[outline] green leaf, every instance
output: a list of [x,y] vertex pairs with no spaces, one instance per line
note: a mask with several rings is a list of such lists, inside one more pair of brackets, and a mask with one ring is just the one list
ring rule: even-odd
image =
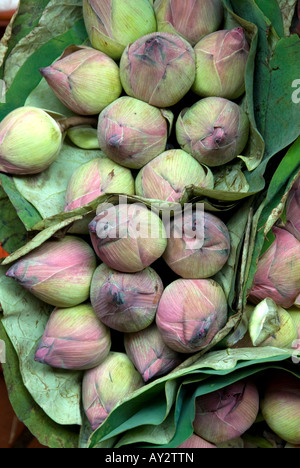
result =
[[27,232],[24,226],[17,215],[16,211],[10,201],[6,194],[0,186],[0,214],[1,212],[0,221],[0,242],[2,246],[6,252],[11,253],[21,247],[27,243]]

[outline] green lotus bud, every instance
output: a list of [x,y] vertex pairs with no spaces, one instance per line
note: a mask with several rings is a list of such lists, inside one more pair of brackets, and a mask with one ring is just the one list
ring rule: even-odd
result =
[[117,164],[105,157],[92,160],[79,167],[72,175],[68,183],[65,198],[65,211],[70,211],[85,205],[97,198],[107,193],[116,194],[121,194],[134,195],[135,191],[134,184],[134,179],[130,170],[123,167]]
[[92,280],[90,297],[95,313],[102,322],[111,328],[126,333],[133,332],[137,332],[147,327],[154,321],[159,301],[163,291],[163,283],[159,276],[153,269],[149,267],[140,272],[134,273],[125,273],[119,272],[110,268],[103,263],[96,270]]
[[235,29],[217,31],[205,37],[198,42],[194,49],[196,56],[196,78],[192,88],[195,93],[203,97],[216,96],[234,100],[241,96],[245,91],[245,71],[250,49],[242,28],[233,28]]
[[166,233],[164,226],[158,215],[151,211],[141,204],[126,205],[121,204],[109,208],[96,216],[89,226],[92,243],[95,251],[98,256],[107,266],[118,271],[128,273],[132,273],[140,271],[149,266],[162,256],[167,244]]
[[182,201],[187,187],[192,186],[213,189],[214,185],[214,178],[212,173],[208,168],[204,167],[199,163],[189,154],[181,150],[170,150],[161,154],[146,165],[139,173],[135,181],[136,190],[136,194],[142,197],[150,199],[156,199],[174,202]]
[[57,122],[49,115],[44,111],[38,108],[25,106],[16,109],[8,114],[0,123],[0,171],[15,175],[26,175],[39,173],[48,168],[56,159],[60,152],[62,145],[62,132]]
[[56,240],[49,240],[19,260],[7,271],[6,276],[11,277],[18,281],[23,287],[27,289],[34,295],[43,301],[56,307],[64,308],[76,306],[86,301],[89,297],[91,280],[96,267],[96,256],[89,244],[80,238],[68,235],[64,238]]
[[176,130],[177,140],[182,149],[191,154],[201,163],[205,164],[210,167],[219,166],[223,165],[231,161],[241,154],[248,141],[250,125],[248,117],[241,107],[232,101],[218,97],[207,97],[195,103],[191,108],[182,111],[176,123]]
[[93,430],[96,430],[106,419],[111,412],[121,400],[129,396],[130,394],[144,385],[144,383],[139,373],[134,367],[132,363],[125,353],[110,352],[106,359],[98,366],[85,372],[82,385],[82,395],[84,411],[91,425]]
[[83,0],[83,15],[86,28],[93,48],[100,50],[116,60],[120,59],[125,47],[136,40],[140,37],[152,32],[156,31],[157,26],[154,11],[152,6],[148,0]]
[[135,98],[125,96],[118,99],[100,113],[98,125],[98,138],[100,147],[110,159],[123,166],[138,170],[165,150],[168,138],[173,121],[173,116],[172,112],[159,109]]
[[296,445],[300,444],[300,426],[299,422],[300,416],[300,379],[287,371],[276,370],[269,374],[263,392],[263,394],[260,405],[262,414],[266,422],[272,431],[285,441],[292,444]]
[[125,334],[124,338],[124,342],[126,353],[142,376],[143,380],[147,382],[155,377],[158,377],[168,373],[180,364],[183,360],[179,353],[169,348],[165,343],[155,323],[152,324],[152,325],[138,332]]
[[[292,308],[288,309],[288,312],[292,319],[296,327],[297,331],[297,339],[299,339],[300,341],[300,311],[298,307],[294,306]],[[299,341],[299,345],[300,347],[300,343]]]
[[121,58],[120,65],[120,71],[121,81],[126,94],[161,108],[173,106],[179,102],[187,93],[190,89],[195,79],[196,68],[195,61],[195,54],[193,49],[189,43],[175,34],[161,33],[153,33],[140,38],[132,44],[127,46]]
[[223,19],[223,9],[222,2],[218,0],[156,0],[154,6],[157,22],[158,31],[178,34],[188,41],[194,46],[202,37],[217,30],[220,26]]
[[159,305],[156,317],[156,323],[164,341],[168,347],[180,353],[194,353],[206,348],[211,342],[219,331],[225,326],[227,319],[227,301],[225,295],[221,286],[212,279],[198,280],[180,280],[175,281],[165,288],[161,299]]
[[221,270],[229,258],[231,244],[230,243],[230,236],[226,225],[218,217],[207,212],[197,210],[190,212],[185,212],[179,215],[175,215],[170,224],[170,232],[166,249],[163,255],[163,259],[172,270],[179,276],[186,279],[191,279],[208,278],[213,276]]
[[81,125],[68,129],[67,134],[72,143],[78,147],[82,149],[100,149],[97,134],[97,130],[90,126],[85,125]]
[[83,304],[73,308],[61,309],[55,309],[50,316],[43,335],[38,345],[35,356],[35,360],[41,363],[47,364],[51,367],[72,370],[83,370],[90,369],[99,365],[106,357],[110,351],[111,343],[110,330],[102,323],[97,318],[90,304]]
[[82,115],[95,115],[100,113],[105,107],[111,103],[121,95],[122,89],[120,78],[119,67],[112,59],[103,53],[92,48],[86,47],[77,47],[79,48],[70,47],[65,52],[60,59],[50,66],[39,70],[56,95],[64,105],[75,113]]
[[245,433],[254,423],[258,414],[259,408],[259,393],[255,384],[250,379],[245,379],[234,383],[221,389],[196,398],[196,409],[195,418],[193,424],[195,433],[204,439],[214,444],[221,444],[238,437]]

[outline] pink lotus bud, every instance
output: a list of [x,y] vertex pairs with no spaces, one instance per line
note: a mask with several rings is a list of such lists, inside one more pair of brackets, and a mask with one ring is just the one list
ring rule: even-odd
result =
[[166,234],[164,226],[158,215],[151,211],[141,204],[126,205],[122,205],[112,206],[95,217],[93,221],[89,224],[89,229],[93,246],[95,251],[98,256],[107,266],[118,271],[128,273],[134,273],[142,270],[149,266],[162,256],[167,244]]
[[165,150],[167,143],[170,128],[173,122],[173,114],[169,111],[159,109],[135,98],[125,96],[118,99],[100,113],[98,125],[98,138],[100,147],[110,159],[123,166],[134,169],[138,169],[142,167]]
[[177,447],[178,448],[190,449],[197,448],[217,448],[216,446],[206,441],[195,434],[194,434],[182,444]]
[[172,106],[179,102],[187,93],[190,89],[195,79],[196,68],[195,61],[195,54],[193,49],[189,43],[176,34],[162,33],[153,33],[142,37],[132,44],[126,47],[120,62],[120,69],[121,81],[126,94],[146,102],[154,106],[163,108]]
[[159,331],[155,323],[141,331],[134,333],[127,333],[124,337],[124,342],[126,353],[136,368],[141,374],[144,381],[147,382],[155,377],[158,377],[166,374],[180,364],[183,360],[181,356],[175,351],[171,349],[165,344]]
[[124,273],[114,270],[102,263],[96,270],[93,277],[91,287],[91,300],[95,313],[101,321],[112,329],[127,333],[140,331],[147,327],[154,321],[159,301],[163,291],[163,284],[158,274],[150,267],[140,272],[134,273]]
[[156,317],[156,323],[164,341],[171,349],[181,353],[195,353],[207,347],[219,331],[225,326],[227,319],[227,301],[225,295],[221,286],[212,279],[196,280],[180,280],[175,281],[165,288],[161,299],[159,305]]
[[269,375],[264,389],[264,393],[260,405],[263,417],[271,430],[285,441],[292,444],[296,445],[300,444],[300,426],[299,422],[300,418],[300,379],[289,372],[278,370]]
[[111,343],[110,330],[102,323],[97,318],[90,304],[83,304],[73,308],[61,309],[55,309],[50,316],[43,335],[38,345],[35,356],[35,360],[41,363],[46,364],[52,367],[71,370],[81,370],[90,369],[99,365],[106,357],[110,351]]
[[258,414],[259,408],[259,395],[257,387],[252,381],[247,379],[236,382],[226,387],[208,394],[201,396],[196,399],[196,409],[194,422],[193,424],[195,433],[206,440],[214,444],[220,444],[236,438],[245,433],[254,423]]
[[163,200],[173,202],[179,202],[183,197],[186,188],[193,185],[199,187],[213,189],[214,185],[214,178],[212,172],[207,168],[201,165],[189,154],[181,150],[176,149],[164,152],[146,165],[139,173],[136,179],[136,195],[146,198]]
[[69,235],[62,239],[47,241],[39,247],[19,260],[7,271],[6,276],[11,277],[18,281],[21,285],[41,300],[56,307],[73,307],[86,301],[89,297],[91,280],[96,267],[96,257],[94,252],[90,245],[80,238]]
[[288,308],[293,305],[300,291],[300,243],[294,236],[284,229],[283,229],[274,226],[272,230],[276,238],[272,244],[264,254],[259,258],[257,269],[249,296],[249,301],[256,304],[268,297],[272,298],[276,304],[284,308]]
[[121,194],[134,195],[135,191],[133,175],[130,170],[123,167],[117,164],[105,157],[92,160],[79,167],[72,175],[68,183],[65,199],[65,211],[70,211],[85,205],[97,198],[107,193],[116,194]]
[[194,49],[196,56],[196,78],[192,88],[195,93],[203,97],[216,96],[234,100],[241,96],[245,91],[245,72],[250,48],[246,39],[243,29],[239,27],[231,30],[223,30],[214,32],[200,40]]
[[110,352],[106,359],[98,366],[85,372],[82,385],[82,395],[84,411],[91,425],[93,430],[97,429],[121,400],[129,396],[130,394],[144,385],[142,378],[126,354],[114,352]]
[[300,209],[300,175],[293,186],[291,191],[290,191],[286,205],[286,223],[285,228],[292,234],[300,241],[300,215],[299,217]]
[[220,26],[223,19],[223,9],[222,2],[218,0],[156,0],[154,4],[155,13],[156,13],[158,31],[178,34],[188,41],[194,46],[202,37],[217,30]]
[[0,171],[3,172],[16,175],[24,175],[40,173],[49,167],[56,159],[60,152],[62,145],[62,133],[60,127],[52,117],[42,110],[37,108],[27,106],[15,109],[6,116],[0,123]]
[[221,166],[235,159],[244,149],[248,141],[250,124],[248,117],[241,107],[235,103],[224,98],[218,97],[207,97],[197,102],[190,108],[181,112],[176,124],[176,130],[177,140],[182,149],[189,153],[201,163],[205,164],[210,167]]
[[179,276],[186,279],[191,279],[208,278],[213,276],[222,269],[229,257],[230,251],[230,239],[229,232],[225,224],[219,218],[209,213],[198,210],[191,212],[185,212],[179,215],[175,215],[170,225],[170,236],[168,240],[167,247],[163,255],[163,259],[172,270]]
[[91,43],[94,48],[100,50],[116,60],[120,59],[125,47],[143,35],[156,31],[156,20],[153,8],[148,0],[108,0],[83,0],[83,15],[85,24],[89,37]]
[[81,47],[74,51],[74,47],[71,47],[65,51],[62,57],[50,66],[39,70],[56,95],[64,105],[75,113],[82,115],[94,115],[98,114],[108,105],[120,96],[122,91],[122,87],[120,81],[119,67],[112,59],[103,53],[92,48],[86,47]]

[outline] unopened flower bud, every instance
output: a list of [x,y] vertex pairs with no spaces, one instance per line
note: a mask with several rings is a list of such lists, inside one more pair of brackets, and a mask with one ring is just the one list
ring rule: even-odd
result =
[[0,123],[0,171],[10,174],[17,175],[24,175],[40,173],[49,167],[56,159],[60,152],[62,145],[62,133],[60,127],[54,119],[44,111],[38,108],[25,106],[16,109],[9,113]]
[[78,305],[86,301],[89,297],[91,280],[96,267],[96,257],[94,252],[88,243],[81,239],[73,236],[68,235],[65,238],[56,240],[49,240],[33,251],[23,257],[19,260],[7,271],[6,276],[13,278],[34,295],[43,301],[56,307],[66,308]]
[[73,308],[59,309],[55,309],[50,316],[43,335],[38,345],[35,356],[35,360],[41,363],[46,364],[52,367],[71,370],[86,370],[98,366],[106,357],[110,351],[111,343],[110,330],[102,323],[97,318],[90,304],[83,304]]

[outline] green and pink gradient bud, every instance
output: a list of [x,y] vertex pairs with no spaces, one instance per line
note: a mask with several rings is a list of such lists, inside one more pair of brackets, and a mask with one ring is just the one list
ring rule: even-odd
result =
[[133,176],[130,170],[115,163],[106,157],[94,159],[80,166],[72,175],[68,183],[65,198],[65,211],[70,211],[85,205],[105,194],[118,194],[135,195],[135,184]]
[[228,260],[231,248],[231,242],[228,229],[224,222],[216,216],[202,210],[186,210],[181,214],[175,215],[171,221],[169,236],[166,249],[163,254],[163,258],[167,265],[180,277],[186,279],[200,279],[209,278],[213,276],[221,270]]
[[172,125],[174,117],[172,111],[159,109],[140,100],[127,96],[123,96],[115,101],[101,112],[98,123],[98,137],[99,145],[108,157],[120,165],[133,169],[139,169],[165,150]]
[[120,205],[110,207],[97,215],[89,225],[89,229],[94,250],[99,258],[109,267],[118,271],[126,273],[134,273],[142,270],[149,266],[161,257],[167,246],[166,232],[162,221],[158,215],[142,204],[118,204]]
[[225,325],[227,321],[228,309],[226,297],[222,288],[217,282],[211,279],[195,280],[186,280],[180,279],[173,282],[165,288],[157,310],[156,323],[164,341],[168,347],[180,353],[195,353],[205,348],[210,344],[217,334]]
[[95,314],[91,305],[87,303],[72,308],[60,309],[55,309],[50,316],[43,335],[38,345],[35,355],[35,360],[39,362],[50,366],[56,368],[71,370],[84,370],[93,368],[99,365],[106,357],[110,351],[111,345],[111,338],[109,328],[99,321]]
[[193,424],[194,432],[202,438],[214,444],[221,444],[241,436],[252,426],[256,419],[259,411],[259,394],[257,386],[249,379],[244,379],[234,383],[221,389],[196,398],[196,405],[195,418]]
[[112,329],[127,333],[137,332],[146,328],[154,321],[159,301],[163,291],[163,284],[161,279],[154,269],[148,267],[140,272],[134,273],[122,273],[112,269],[103,263],[96,270],[92,279],[90,296],[92,305],[97,316],[101,321]]
[[198,42],[194,49],[196,56],[196,78],[194,83],[192,89],[196,94],[202,97],[208,97],[213,96],[226,98],[234,101],[245,93],[245,78],[246,66],[249,55],[250,48],[245,36],[243,28],[238,27],[231,30],[223,30],[217,31],[205,37]]
[[219,29],[223,19],[224,12],[222,2],[218,0],[156,0],[154,6],[157,22],[157,27],[158,31],[170,33],[178,34],[186,40],[193,46],[203,37]]
[[192,46],[178,35],[160,32],[162,33],[153,33],[140,38],[132,44],[126,47],[120,61],[120,70],[121,82],[127,95],[139,99],[159,108],[171,107],[179,102],[188,92],[191,88],[194,82],[196,73],[195,54]]
[[124,399],[128,397],[136,390],[142,387],[144,383],[141,376],[125,353],[114,352],[110,352],[104,361],[98,366],[84,373],[82,385],[82,397],[84,410],[93,430],[95,430],[103,423],[114,408]]
[[259,259],[252,286],[249,293],[249,301],[256,304],[269,296],[276,304],[284,308],[288,308],[293,305],[300,291],[300,242],[291,234],[287,230],[277,227],[273,227],[272,231],[275,236],[275,240],[263,255]]
[[218,97],[206,97],[197,102],[188,109],[184,109],[180,114],[176,123],[176,132],[177,140],[182,149],[190,154],[201,163],[211,167],[221,166],[235,159],[245,148],[249,138],[250,125],[248,117],[244,110],[236,103],[224,98]]
[[120,96],[122,92],[122,86],[120,80],[120,73],[118,65],[109,57],[103,53],[90,47],[76,46],[70,46],[58,60],[48,67],[40,69],[42,75],[61,102],[69,109],[75,113],[81,115],[94,115],[98,114],[108,105]]
[[5,276],[13,278],[34,295],[43,301],[56,307],[64,308],[73,307],[86,301],[89,297],[91,280],[97,265],[96,256],[89,244],[79,237],[68,235],[61,239],[55,239],[49,240],[33,251],[23,257],[10,267]]
[[155,14],[152,6],[148,0],[83,0],[83,17],[90,41],[93,47],[105,53],[114,59],[119,60],[126,46],[136,40],[140,37],[153,32],[157,29]]
[[178,448],[190,449],[199,448],[217,448],[217,446],[206,441],[200,437],[195,434],[191,435],[186,441],[177,447]]
[[[200,188],[213,189],[214,185],[214,177],[210,169],[200,164],[189,154],[182,150],[175,149],[166,151],[151,161],[141,169],[135,181],[136,193],[139,196],[150,199],[155,199],[173,202],[184,202],[189,200],[185,192],[188,187],[194,186]],[[186,195],[186,201],[183,197]]]
[[0,171],[14,175],[27,175],[40,173],[49,167],[56,159],[60,152],[62,145],[62,133],[59,125],[50,115],[41,109],[27,106],[16,109],[9,113],[0,123]]
[[300,214],[299,216],[300,210],[300,175],[292,187],[292,188],[289,194],[286,205],[286,221],[285,228],[300,242]]
[[275,370],[269,375],[264,388],[260,404],[262,414],[266,422],[272,431],[285,441],[291,444],[296,445],[300,444],[300,427],[299,423],[300,413],[300,379],[290,372],[279,370]]
[[182,363],[183,359],[181,355],[167,346],[163,340],[161,334],[154,322],[150,326],[143,330],[133,333],[128,333],[124,335],[124,342],[126,353],[136,368],[140,373],[144,381],[147,382],[152,379],[166,374]]

